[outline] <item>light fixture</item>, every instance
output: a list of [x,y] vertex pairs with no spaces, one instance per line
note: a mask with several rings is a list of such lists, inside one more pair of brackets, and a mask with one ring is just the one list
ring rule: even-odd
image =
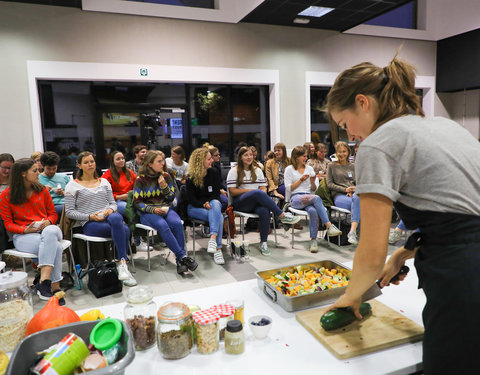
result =
[[325,15],[334,10],[334,8],[325,7],[311,6],[297,14],[300,16],[319,17],[321,17]]
[[302,24],[308,24],[310,21],[310,19],[304,18],[295,18],[293,21],[293,23]]

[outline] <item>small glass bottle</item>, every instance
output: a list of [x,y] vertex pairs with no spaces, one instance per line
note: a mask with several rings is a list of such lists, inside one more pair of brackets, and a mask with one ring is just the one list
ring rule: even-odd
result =
[[245,340],[243,328],[242,323],[238,320],[230,320],[227,324],[225,334],[225,350],[227,354],[240,354],[244,352],[245,348]]
[[157,338],[157,345],[159,350],[162,354],[163,358],[168,359],[179,359],[184,357],[189,354],[193,345],[193,325],[190,310],[188,306],[182,303],[171,302],[160,307],[157,314],[158,319]]
[[198,311],[193,314],[193,319],[195,323],[197,344],[197,349],[199,353],[204,354],[209,354],[213,353],[218,350],[219,344],[218,321],[220,317],[219,313],[214,309],[208,309],[204,310]]
[[232,300],[229,300],[225,302],[235,307],[234,319],[237,320],[241,321],[242,324],[244,324],[244,301],[240,299],[236,299]]
[[127,293],[127,304],[124,309],[124,314],[125,320],[132,332],[136,350],[144,350],[152,347],[155,343],[156,338],[155,334],[156,328],[156,320],[155,315],[157,310],[157,306],[153,300],[153,293],[150,287],[145,285],[139,285],[129,289]]
[[212,306],[212,309],[216,309],[220,316],[220,317],[218,325],[219,333],[219,341],[223,341],[225,336],[225,332],[226,326],[228,322],[229,321],[234,319],[235,307],[229,304],[218,304],[220,305],[216,305]]

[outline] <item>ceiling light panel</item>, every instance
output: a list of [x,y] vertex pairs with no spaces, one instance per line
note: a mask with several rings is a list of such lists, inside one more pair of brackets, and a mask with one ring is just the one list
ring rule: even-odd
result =
[[334,10],[334,8],[325,7],[311,6],[297,14],[300,16],[318,17],[318,18],[323,16]]

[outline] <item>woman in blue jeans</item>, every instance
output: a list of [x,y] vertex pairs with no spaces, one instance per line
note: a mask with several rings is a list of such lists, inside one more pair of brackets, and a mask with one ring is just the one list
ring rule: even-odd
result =
[[197,268],[198,264],[191,258],[186,255],[183,225],[179,216],[171,207],[173,200],[175,199],[174,188],[175,183],[169,173],[165,172],[165,156],[163,152],[155,150],[149,150],[145,156],[144,161],[135,182],[134,189],[134,206],[139,213],[141,223],[152,227],[156,229],[169,249],[176,255],[177,274],[182,274],[188,270],[193,271]]
[[117,212],[117,206],[114,199],[110,183],[105,179],[99,177],[96,171],[96,164],[94,156],[91,152],[85,151],[78,154],[77,164],[78,168],[76,179],[72,181],[66,186],[65,193],[65,213],[68,218],[75,220],[83,227],[83,232],[85,235],[98,237],[111,237],[115,245],[118,260],[117,267],[119,280],[122,280],[124,285],[129,286],[133,286],[138,284],[129,271],[127,263],[127,250],[130,236],[130,232],[128,226],[124,224],[122,215]]
[[334,201],[334,205],[341,208],[347,209],[351,211],[351,226],[347,238],[349,243],[356,245],[358,242],[357,230],[360,220],[360,202],[359,198],[355,193],[355,168],[354,164],[349,162],[351,150],[349,146],[346,142],[340,141],[335,144],[337,161],[329,164],[327,170],[327,175],[326,180],[328,189],[330,190]]
[[219,178],[217,170],[211,167],[213,159],[207,147],[202,147],[193,151],[189,160],[188,175],[186,183],[188,206],[187,211],[189,217],[209,222],[210,232],[210,237],[207,248],[207,252],[212,253],[213,257],[215,263],[220,265],[225,263],[222,252],[223,215],[221,209],[221,202],[219,201],[220,191]]
[[239,149],[237,159],[237,165],[230,170],[227,176],[227,185],[232,203],[235,210],[252,213],[259,215],[261,244],[260,249],[262,255],[267,256],[271,254],[267,244],[267,239],[270,226],[270,214],[271,212],[285,224],[296,224],[301,218],[283,212],[267,194],[266,189],[267,183],[262,171],[254,166],[253,161],[254,160],[252,151],[248,147],[244,146]]
[[290,194],[290,202],[292,207],[296,209],[302,209],[308,212],[309,216],[311,244],[310,245],[310,252],[314,253],[318,252],[317,236],[319,227],[319,218],[327,228],[327,232],[329,236],[337,236],[343,233],[334,225],[330,221],[322,200],[319,196],[313,193],[316,189],[315,181],[316,175],[313,167],[306,165],[307,157],[307,149],[303,146],[297,146],[292,150],[291,159],[291,164],[285,170],[285,183],[287,194],[287,201]]

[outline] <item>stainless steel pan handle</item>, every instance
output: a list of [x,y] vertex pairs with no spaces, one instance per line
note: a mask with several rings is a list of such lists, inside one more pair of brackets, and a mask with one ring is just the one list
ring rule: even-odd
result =
[[264,293],[274,301],[272,302],[277,302],[277,295],[276,291],[269,288],[265,285],[264,286]]

